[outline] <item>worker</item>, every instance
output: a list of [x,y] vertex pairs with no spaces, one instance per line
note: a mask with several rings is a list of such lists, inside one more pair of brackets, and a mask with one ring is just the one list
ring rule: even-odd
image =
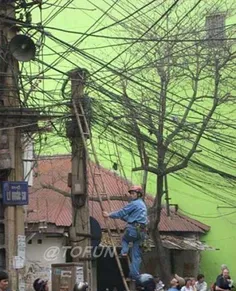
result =
[[9,281],[8,273],[4,271],[0,271],[0,291],[7,291],[8,289],[7,290],[9,282],[8,279]]
[[142,252],[140,246],[146,238],[147,214],[147,208],[143,200],[143,191],[141,186],[132,186],[128,191],[132,200],[125,206],[121,209],[117,211],[110,213],[103,211],[103,216],[107,218],[108,217],[114,219],[121,219],[128,223],[127,224],[122,240],[122,245],[121,256],[125,257],[128,255],[129,247],[129,243],[132,242],[133,244],[131,252],[131,259],[130,272],[129,276],[131,280],[135,280],[139,275],[140,268],[141,262],[141,258]]
[[156,287],[155,279],[154,279],[152,275],[144,273],[146,274],[144,274],[139,275],[136,279],[136,290],[139,291],[154,291]]

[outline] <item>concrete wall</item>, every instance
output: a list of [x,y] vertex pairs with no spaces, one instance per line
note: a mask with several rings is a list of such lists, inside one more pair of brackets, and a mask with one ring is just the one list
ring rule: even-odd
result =
[[[200,252],[198,251],[188,251],[170,250],[166,249],[166,252],[168,259],[172,261],[170,262],[174,265],[172,267],[172,271],[173,275],[175,273],[182,277],[197,277],[199,271],[200,257]],[[143,257],[142,272],[146,272],[155,275],[160,273],[160,269],[159,269],[157,256],[154,250],[145,254]]]
[[183,251],[173,250],[172,252],[173,256],[174,268],[174,272],[178,274],[179,276],[188,277],[192,277],[196,278],[198,274],[199,270],[200,258],[200,252],[198,251]]
[[62,237],[47,237],[44,235],[36,235],[32,240],[31,244],[27,243],[26,250],[26,270],[25,277],[26,287],[26,291],[33,291],[32,285],[35,279],[40,278],[47,280],[49,280],[49,287],[51,284],[51,264],[64,263],[66,259],[64,253],[63,245],[66,240]]
[[[159,274],[160,273],[160,269],[158,263],[158,258],[156,253],[155,250],[151,250],[153,251],[144,254],[143,256],[143,260],[141,268],[141,272],[149,273],[153,275]],[[167,248],[166,250],[166,255],[168,260],[170,260],[170,252]]]

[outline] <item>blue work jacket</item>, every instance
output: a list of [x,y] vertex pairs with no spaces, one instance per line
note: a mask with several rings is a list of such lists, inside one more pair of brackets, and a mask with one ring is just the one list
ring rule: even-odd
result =
[[142,198],[138,198],[130,202],[125,206],[121,209],[117,211],[110,213],[109,217],[115,219],[121,219],[125,221],[129,224],[135,223],[145,224],[146,226],[147,222],[147,208]]

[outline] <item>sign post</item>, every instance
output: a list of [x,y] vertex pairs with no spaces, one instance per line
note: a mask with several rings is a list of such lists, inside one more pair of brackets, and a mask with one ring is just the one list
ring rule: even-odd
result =
[[24,205],[28,205],[28,182],[23,181],[17,182],[5,181],[7,182],[2,182],[2,188],[3,204],[9,206]]

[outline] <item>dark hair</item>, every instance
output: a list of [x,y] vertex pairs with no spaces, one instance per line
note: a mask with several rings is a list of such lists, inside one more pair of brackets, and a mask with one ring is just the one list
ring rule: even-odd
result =
[[199,280],[205,277],[203,274],[199,274],[197,277],[197,280]]
[[84,282],[80,282],[79,284],[75,284],[73,291],[86,291],[88,287],[88,283]]
[[139,290],[150,291],[154,291],[156,286],[156,284],[152,275],[148,274],[140,274],[136,280],[136,289]]
[[186,285],[188,281],[193,281],[189,278],[186,278],[185,281],[185,285]]
[[136,190],[137,197],[139,198],[143,197],[143,193],[141,192],[137,192]]
[[0,271],[0,281],[4,280],[8,280],[9,276],[8,278],[8,273],[4,271]]
[[44,291],[45,289],[46,284],[47,286],[47,281],[42,280],[42,279],[39,278],[35,280],[33,284],[33,289],[34,287],[35,291]]

